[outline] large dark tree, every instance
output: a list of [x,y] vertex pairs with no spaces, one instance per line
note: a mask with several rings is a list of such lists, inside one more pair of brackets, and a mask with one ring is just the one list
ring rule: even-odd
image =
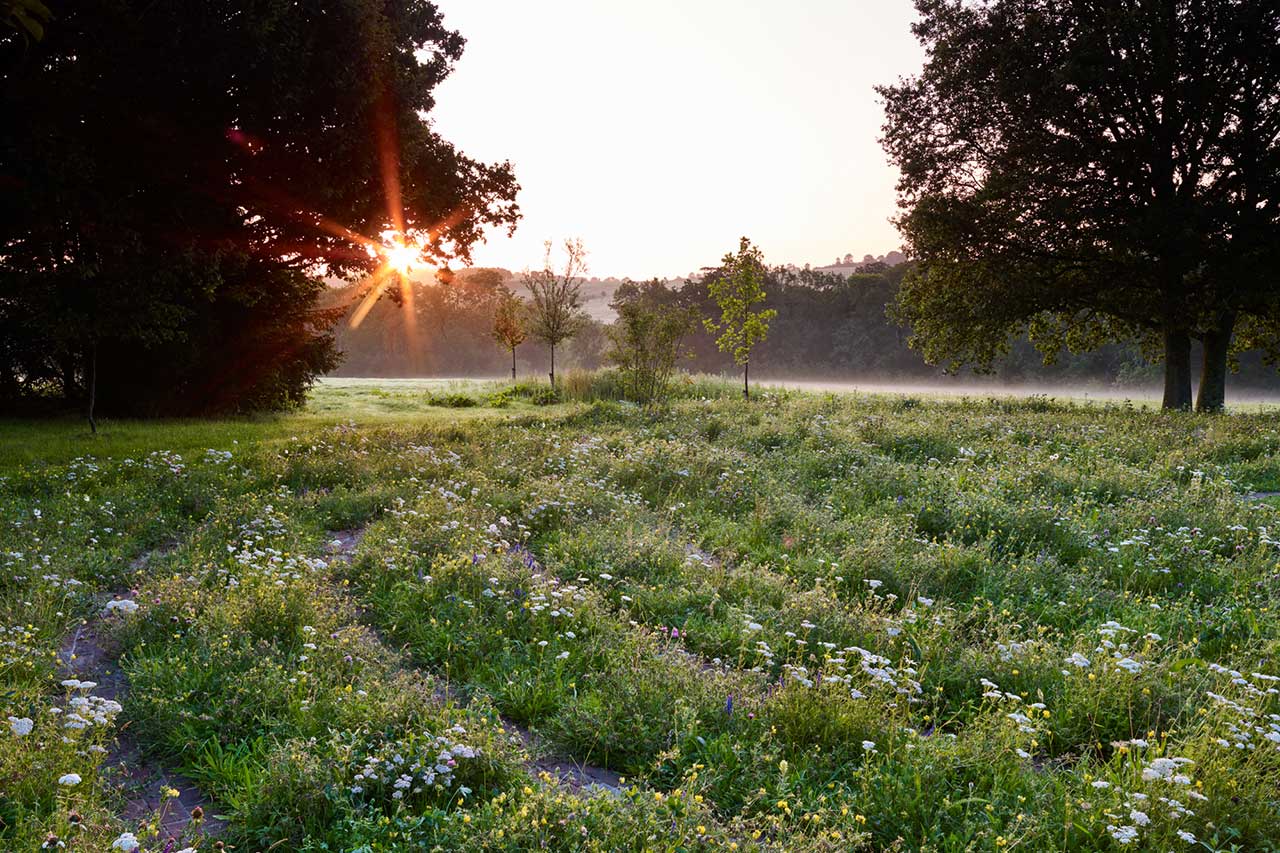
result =
[[1136,337],[1165,358],[1165,407],[1188,408],[1191,403],[1191,340],[1204,340],[1200,408],[1221,409],[1234,330],[1245,317],[1249,344],[1267,344],[1275,335],[1280,212],[1280,6],[1268,0],[919,0],[916,33],[928,54],[921,74],[879,90],[886,103],[885,148],[901,170],[899,226],[918,264],[902,288],[896,314],[912,326],[913,341],[931,361],[985,365],[1007,350],[1013,332],[1028,329],[1047,353],[1093,347],[1108,339]]
[[193,412],[278,406],[297,401],[310,380],[336,363],[329,326],[342,309],[319,311],[320,273],[358,279],[380,265],[375,246],[388,230],[414,235],[426,260],[463,260],[488,224],[514,226],[516,185],[509,164],[487,165],[470,160],[434,132],[424,117],[433,107],[432,91],[460,57],[464,43],[427,0],[257,0],[103,0],[49,4],[54,15],[38,43],[12,29],[0,39],[0,307],[0,402],[51,393],[75,399],[96,395],[110,412]]

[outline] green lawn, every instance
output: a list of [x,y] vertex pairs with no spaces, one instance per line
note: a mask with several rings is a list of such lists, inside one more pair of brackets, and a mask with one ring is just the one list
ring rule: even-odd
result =
[[[313,390],[305,408],[299,412],[224,419],[170,419],[159,421],[100,419],[97,435],[91,433],[86,420],[70,417],[32,421],[0,419],[0,473],[26,465],[63,464],[83,454],[116,459],[143,455],[159,447],[186,455],[210,448],[286,440],[295,432],[321,429],[354,419],[364,424],[393,424],[407,425],[460,422],[477,417],[501,417],[558,410],[560,406],[539,407],[517,397],[499,409],[485,404],[487,397],[510,384],[483,381],[324,379]],[[478,406],[461,408],[438,405],[431,395],[455,394],[474,398]]]
[[[1280,484],[1280,420],[1260,412],[1212,418],[1038,400],[951,400],[770,391],[748,404],[700,386],[661,411],[608,402],[538,405],[498,384],[325,382],[304,412],[265,419],[105,424],[96,438],[74,423],[0,425],[0,628],[0,719],[14,718],[0,762],[0,849],[35,850],[51,831],[76,849],[103,850],[127,830],[150,852],[167,841],[130,815],[101,751],[123,728],[148,764],[188,776],[226,819],[222,839],[240,850],[355,851],[478,850],[1277,850],[1280,837],[1280,543],[1275,502],[1242,499]],[[129,681],[118,712],[103,704],[87,726],[66,726],[96,688],[65,687],[57,653],[85,619]],[[104,592],[134,602],[103,618]],[[181,845],[213,845],[189,826]]]

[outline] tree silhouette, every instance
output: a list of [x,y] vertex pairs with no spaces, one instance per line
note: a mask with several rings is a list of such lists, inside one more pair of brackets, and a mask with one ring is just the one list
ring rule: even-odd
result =
[[1171,0],[1097,4],[1073,0],[996,0],[980,4],[946,0],[918,0],[921,19],[914,28],[929,57],[920,75],[879,89],[887,108],[883,144],[901,171],[899,226],[918,265],[904,283],[896,315],[912,327],[912,341],[931,362],[985,366],[1008,349],[1012,333],[1028,330],[1049,357],[1064,347],[1081,351],[1111,340],[1136,337],[1165,360],[1165,408],[1191,407],[1191,339],[1205,340],[1200,409],[1222,408],[1226,368],[1237,318],[1249,315],[1251,340],[1264,342],[1280,332],[1276,276],[1280,252],[1280,7],[1274,3]]

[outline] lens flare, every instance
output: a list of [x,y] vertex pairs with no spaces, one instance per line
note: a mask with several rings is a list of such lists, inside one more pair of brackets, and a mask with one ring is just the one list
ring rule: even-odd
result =
[[417,246],[396,242],[381,251],[388,265],[402,274],[407,274],[421,262],[421,251]]

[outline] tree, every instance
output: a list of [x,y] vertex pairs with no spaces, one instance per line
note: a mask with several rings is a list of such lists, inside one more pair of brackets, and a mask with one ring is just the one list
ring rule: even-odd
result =
[[[1049,359],[1061,349],[1083,350],[1110,340],[1136,338],[1165,359],[1165,408],[1191,407],[1191,340],[1205,341],[1200,409],[1221,409],[1226,369],[1238,316],[1275,317],[1280,225],[1280,6],[1259,0],[1207,3],[1196,0],[1143,0],[1131,3],[1042,0],[916,0],[921,19],[913,28],[929,56],[921,75],[878,90],[885,100],[884,147],[901,170],[899,227],[918,265],[904,283],[895,311],[929,361],[986,368],[1008,348],[1012,333],[1028,330]],[[1264,322],[1267,335],[1280,328]]]
[[434,106],[432,92],[461,56],[463,42],[427,0],[380,4],[363,0],[318,0],[301,16],[292,0],[168,3],[114,1],[62,4],[39,42],[0,27],[0,110],[12,120],[0,124],[0,291],[0,406],[54,394],[83,403],[95,383],[99,406],[110,413],[192,413],[282,405],[300,399],[308,383],[335,363],[331,326],[341,311],[318,309],[322,273],[355,281],[378,267],[383,233],[393,232],[419,243],[424,261],[464,260],[487,226],[514,226],[516,185],[509,164],[488,165],[468,159],[435,133],[423,116]]
[[625,280],[611,304],[619,316],[608,332],[611,347],[607,358],[619,368],[628,394],[634,400],[645,403],[663,399],[668,392],[671,378],[682,352],[681,343],[696,325],[696,314],[690,309],[673,308],[656,296],[666,293],[662,281],[655,279],[641,286]]
[[753,310],[766,299],[763,287],[765,269],[761,250],[751,244],[748,238],[742,236],[738,252],[726,254],[722,260],[722,267],[707,276],[707,287],[721,314],[720,320],[704,319],[704,325],[709,333],[717,335],[716,344],[721,352],[731,353],[735,364],[741,365],[744,370],[744,399],[749,399],[749,363],[752,349],[767,337],[770,321],[778,314],[774,309]]
[[581,240],[576,238],[564,241],[565,263],[559,273],[553,266],[551,241],[546,241],[543,269],[535,271],[525,270],[522,280],[530,293],[530,333],[548,345],[550,352],[550,382],[555,385],[555,350],[558,345],[573,337],[587,318],[581,306],[581,278],[586,269],[586,251]]
[[609,325],[587,316],[580,325],[576,333],[565,348],[565,363],[575,368],[588,371],[600,368],[606,361]]
[[516,348],[527,339],[528,333],[526,326],[527,316],[527,307],[524,300],[504,288],[494,314],[492,334],[495,341],[511,352],[511,375],[513,382],[516,378]]

